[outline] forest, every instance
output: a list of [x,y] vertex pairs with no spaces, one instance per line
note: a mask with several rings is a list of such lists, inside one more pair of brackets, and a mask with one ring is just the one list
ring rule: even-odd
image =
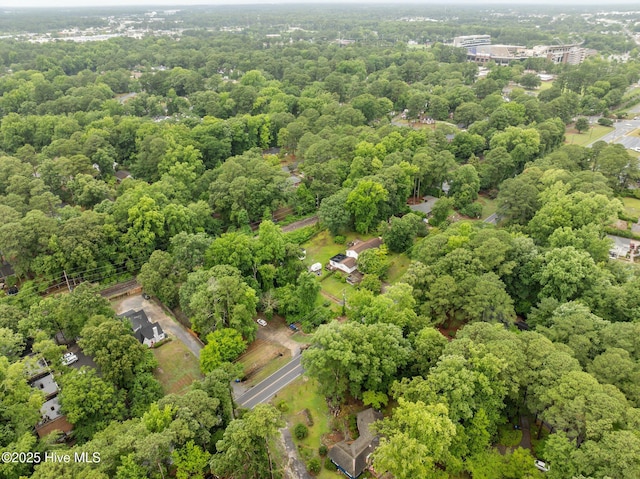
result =
[[[308,348],[301,354],[306,378],[327,416],[314,418],[333,433],[369,405],[385,414],[372,428],[382,436],[365,477],[527,479],[634,479],[640,477],[640,274],[632,258],[611,259],[611,236],[637,240],[638,214],[627,206],[640,198],[638,153],[617,143],[580,141],[634,116],[631,107],[640,102],[638,45],[627,34],[599,33],[588,20],[594,12],[551,7],[545,11],[462,8],[454,17],[445,7],[345,7],[331,6],[194,7],[166,16],[173,23],[152,22],[143,10],[14,11],[0,21],[0,110],[0,253],[11,273],[3,278],[0,306],[0,478],[290,478],[279,430],[291,426],[284,398],[246,410],[234,402],[233,382],[244,376],[239,358],[262,334],[256,318],[293,325]],[[166,392],[155,351],[142,345],[100,292],[134,277],[155,302],[182,319],[204,345],[197,361],[201,375],[180,392]],[[578,40],[600,52],[578,65],[557,64],[546,58],[530,58],[504,66],[467,63],[467,51],[450,45],[454,35],[490,34],[495,42],[535,45]],[[37,359],[45,359],[61,389],[57,399],[73,433],[36,435],[45,395],[30,385]],[[140,38],[121,36],[102,41],[29,41],[19,35],[58,33],[65,28],[107,30],[115,18],[138,19],[149,33]],[[309,265],[372,237],[384,244],[358,255],[361,282],[354,287],[337,271],[315,273]],[[309,437],[311,452],[301,458],[310,473],[321,478],[340,477],[326,455],[331,443]],[[100,453],[100,462],[6,461],[12,453]],[[68,344],[75,342],[96,366],[73,368],[62,360]],[[414,207],[424,196],[438,199],[428,214]],[[519,448],[523,417],[531,440]],[[318,217],[306,227],[294,228],[296,221]],[[544,473],[533,463],[538,458],[549,467]]]

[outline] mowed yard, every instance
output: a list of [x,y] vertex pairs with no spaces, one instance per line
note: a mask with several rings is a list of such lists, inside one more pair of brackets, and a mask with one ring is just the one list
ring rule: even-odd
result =
[[565,136],[565,144],[573,144],[581,146],[585,146],[588,144],[597,140],[613,130],[615,128],[598,125],[593,125],[587,132],[579,133],[573,127],[567,128]]
[[622,200],[624,207],[625,211],[629,216],[634,217],[640,217],[640,199],[629,197],[623,197]]
[[[331,418],[325,398],[318,392],[318,383],[314,380],[303,376],[293,382],[278,393],[272,402],[284,411],[284,416],[292,434],[294,442],[298,448],[301,460],[306,463],[314,457],[319,459],[322,463],[330,459],[320,457],[318,450],[321,444],[329,446],[333,445],[335,441],[331,434]],[[308,427],[309,433],[305,439],[299,441],[292,432],[297,423],[301,423]],[[323,467],[316,477],[320,479],[331,479],[345,476],[328,470]],[[311,426],[307,417],[311,418],[312,424]]]
[[152,348],[152,352],[159,363],[154,375],[161,384],[165,394],[183,394],[194,381],[202,379],[197,358],[193,354],[180,340],[175,339],[156,348]]
[[[306,251],[305,265],[309,266],[315,263],[321,263],[323,267],[323,273],[319,278],[322,290],[325,294],[325,297],[331,298],[334,302],[343,300],[343,293],[347,300],[354,287],[342,280],[347,276],[344,272],[337,271],[331,274],[324,269],[330,258],[339,253],[345,253],[348,247],[347,243],[357,239],[364,241],[372,238],[372,235],[361,235],[357,233],[351,232],[346,235],[346,243],[344,244],[336,244],[333,238],[327,230],[324,230],[302,246]],[[406,254],[398,254],[390,253],[388,257],[391,263],[388,271],[386,281],[391,284],[397,282],[407,270],[410,262],[410,260]]]

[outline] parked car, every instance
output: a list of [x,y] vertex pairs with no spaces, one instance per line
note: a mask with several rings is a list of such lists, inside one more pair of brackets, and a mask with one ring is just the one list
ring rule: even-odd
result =
[[62,363],[63,365],[68,366],[78,361],[78,359],[77,355],[72,352],[68,352],[63,355],[62,359]]
[[545,462],[541,461],[536,459],[534,462],[535,467],[539,470],[543,472],[547,472],[549,471],[549,467],[547,466]]
[[298,327],[294,324],[290,324],[289,327],[292,331],[298,331]]
[[267,326],[267,322],[263,319],[260,318],[256,320],[257,323],[262,326]]

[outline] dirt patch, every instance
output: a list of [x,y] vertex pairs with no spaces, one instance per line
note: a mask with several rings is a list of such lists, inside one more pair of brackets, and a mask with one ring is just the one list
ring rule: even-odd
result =
[[289,353],[288,349],[277,343],[262,339],[256,339],[249,347],[245,353],[238,358],[237,362],[242,363],[244,368],[244,378],[248,379],[255,375],[271,361],[276,358],[281,357]]
[[[257,333],[257,338],[263,340],[276,343],[288,349],[293,357],[299,354],[302,345],[291,338],[294,333],[288,326],[288,325],[282,316],[274,315],[272,319],[267,321],[268,325],[264,327],[260,326]],[[263,315],[259,315],[260,318],[265,319]]]
[[342,441],[346,438],[345,437],[343,433],[339,431],[332,431],[331,433],[327,434],[325,434],[322,438],[322,443],[329,447]]
[[614,227],[619,230],[625,231],[628,229],[628,225],[627,221],[618,219],[614,224]]

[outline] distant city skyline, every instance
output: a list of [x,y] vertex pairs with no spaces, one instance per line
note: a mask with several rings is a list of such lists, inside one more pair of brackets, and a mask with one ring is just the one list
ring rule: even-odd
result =
[[[394,5],[401,4],[421,4],[428,6],[424,0],[401,0],[397,1],[383,0],[101,0],[97,1],[77,0],[0,0],[0,8],[39,8],[78,7],[78,8],[131,6],[166,7],[173,6],[177,8],[199,5],[245,5],[258,4],[262,5],[275,4],[320,4],[324,3],[339,4],[365,4],[369,3]],[[558,6],[567,5],[587,5],[592,6],[601,4],[601,0],[492,0],[479,2],[470,0],[431,0],[431,4],[455,3],[460,4],[471,4],[475,6],[500,4],[521,5],[553,4]],[[638,0],[615,0],[606,7],[613,10],[617,6],[629,6],[638,4]]]

